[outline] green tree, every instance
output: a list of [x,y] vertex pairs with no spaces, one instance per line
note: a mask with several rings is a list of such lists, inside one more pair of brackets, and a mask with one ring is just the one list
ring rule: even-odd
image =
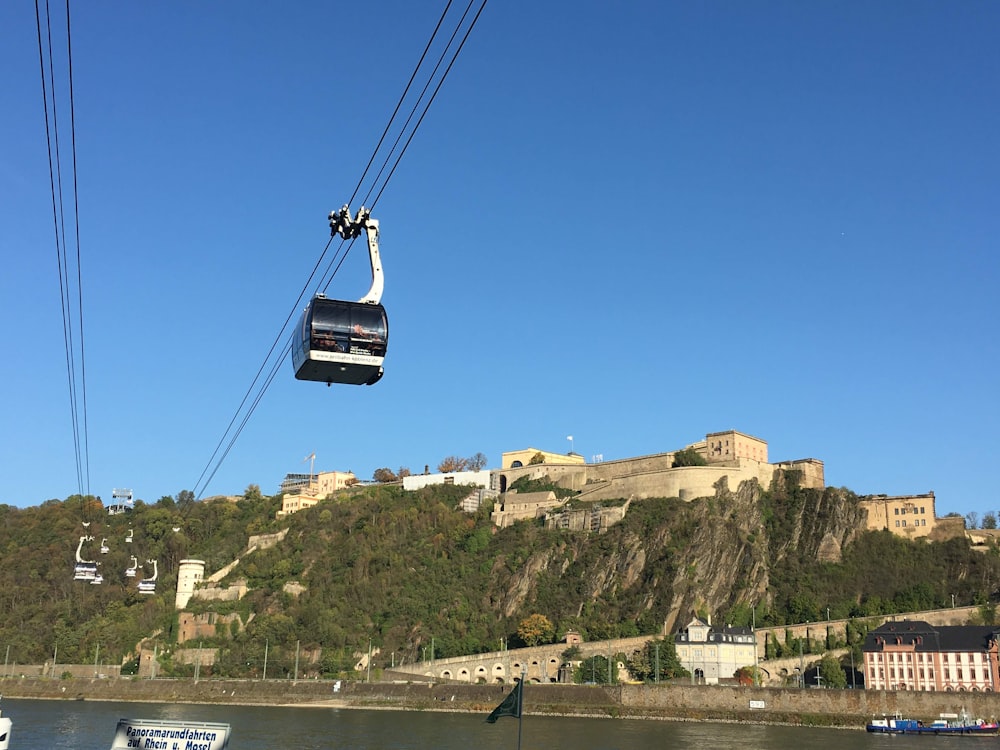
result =
[[373,480],[380,483],[394,482],[397,481],[397,474],[393,473],[392,470],[386,467],[378,468],[373,472]]
[[581,650],[579,646],[574,644],[566,649],[561,654],[562,658],[567,662],[580,660]]
[[529,465],[536,465],[545,463],[545,458],[543,454],[539,451],[534,454],[529,461]]
[[669,636],[659,639],[653,639],[647,642],[641,650],[635,653],[627,661],[627,666],[631,675],[636,679],[648,682],[660,682],[691,675],[681,663],[677,655],[674,640]]
[[707,461],[698,451],[693,448],[686,448],[676,452],[674,455],[673,467],[699,466],[703,466],[707,465]]
[[818,671],[819,675],[822,679],[822,684],[829,688],[846,688],[847,681],[843,667],[840,663],[834,656],[827,654],[821,659]]
[[574,682],[590,684],[616,684],[618,680],[617,670],[604,655],[596,655],[584,659],[574,672]]
[[551,642],[555,632],[554,626],[548,618],[543,615],[537,613],[528,616],[520,622],[517,631],[518,637],[528,646],[534,646],[544,643],[549,643]]

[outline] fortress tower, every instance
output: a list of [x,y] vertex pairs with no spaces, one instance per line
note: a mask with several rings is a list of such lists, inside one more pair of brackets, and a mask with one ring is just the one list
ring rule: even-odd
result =
[[195,587],[204,577],[205,561],[193,559],[184,559],[179,562],[177,590],[175,601],[175,609],[182,609],[186,606],[194,591]]

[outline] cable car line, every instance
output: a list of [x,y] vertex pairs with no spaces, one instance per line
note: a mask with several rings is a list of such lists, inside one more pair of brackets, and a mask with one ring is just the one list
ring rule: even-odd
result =
[[352,205],[362,184],[382,145],[409,91],[410,87],[415,79],[451,6],[452,0],[448,1],[414,69],[378,142],[375,147],[369,160],[357,184],[346,205]]
[[398,137],[384,163],[373,185],[362,202],[374,209],[415,135],[470,34],[485,7],[487,0],[483,0],[481,5],[436,86],[392,167],[374,200],[369,203],[369,198],[395,148],[405,131],[438,70],[471,8],[475,0],[471,0],[468,5],[425,85]]
[[[292,335],[287,336],[285,345],[281,346],[281,354],[262,383],[261,376],[300,307],[303,299],[328,253],[333,237],[327,242],[308,279],[232,418],[195,485],[195,497],[201,497],[233,447],[269,387],[292,347]],[[476,0],[469,0],[469,4],[454,29],[407,120],[402,127],[379,172],[369,188],[364,202],[369,208],[361,211],[368,214],[380,198],[409,146],[488,1],[483,0],[436,85],[384,179],[383,174],[427,92]],[[449,0],[447,4],[400,98],[351,196],[350,204],[358,194],[372,165],[375,161],[445,19],[453,1]],[[358,235],[354,234],[349,240],[344,237],[320,278],[319,289],[325,292],[342,266]],[[377,189],[375,201],[368,205],[366,200]],[[375,273],[374,260],[377,255],[377,245],[373,258],[373,277]],[[251,395],[259,384],[259,388],[251,401]],[[374,230],[377,244],[377,221]],[[372,241],[370,234],[369,239],[370,253]]]
[[78,317],[80,344],[80,364],[82,399],[83,439],[84,454],[87,458],[85,463],[86,475],[86,494],[90,496],[89,455],[89,441],[85,344],[85,336],[81,252],[79,214],[79,200],[77,158],[75,123],[75,93],[73,71],[72,40],[69,0],[66,1],[67,66],[69,94],[73,192],[73,207],[78,299]]
[[[71,30],[69,2],[66,0],[66,24],[71,144],[72,160],[71,164],[76,252],[76,312],[79,329],[79,378],[77,377],[76,346],[74,339],[73,308],[69,258],[67,254],[66,225],[58,113],[52,38],[52,21],[48,1],[45,5],[46,45],[42,37],[42,23],[39,2],[35,0],[35,9],[42,95],[50,181],[63,330],[78,490],[80,494],[89,493],[89,442],[87,424],[86,378],[83,329],[83,307],[75,126],[75,104],[73,92]],[[46,51],[48,64],[48,87],[46,83]],[[50,118],[49,108],[50,98],[52,111]]]

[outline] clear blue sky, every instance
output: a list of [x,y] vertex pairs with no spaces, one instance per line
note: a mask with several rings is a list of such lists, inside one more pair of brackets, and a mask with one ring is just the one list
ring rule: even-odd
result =
[[[491,1],[378,205],[391,334],[385,378],[370,389],[297,382],[286,362],[205,494],[240,493],[253,482],[269,494],[315,450],[317,470],[351,470],[366,480],[377,467],[434,468],[444,456],[485,453],[495,468],[503,451],[529,447],[576,452],[609,460],[676,449],[719,430],[736,429],[768,440],[772,460],[814,457],[825,461],[827,482],[863,493],[937,493],[939,513],[1000,510],[997,490],[1000,238],[1000,4],[989,2],[505,2]],[[194,487],[328,239],[327,213],[347,202],[445,3],[441,2],[93,2],[73,5],[73,50],[87,378],[90,491],[108,500],[113,487],[129,487],[148,502]],[[24,507],[77,492],[60,309],[33,2],[0,2],[0,246],[0,344],[0,502]],[[366,291],[366,257],[358,248],[328,293],[355,300]]]

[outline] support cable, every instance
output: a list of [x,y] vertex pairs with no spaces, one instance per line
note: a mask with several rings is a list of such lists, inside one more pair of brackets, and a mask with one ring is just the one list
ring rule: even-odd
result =
[[[79,383],[76,372],[76,346],[74,342],[72,292],[67,246],[58,113],[55,79],[51,17],[48,0],[45,4],[45,36],[47,44],[43,42],[41,14],[39,0],[35,0],[36,27],[39,51],[40,71],[54,227],[67,374],[78,491],[83,496],[85,487],[89,494],[89,454],[86,423],[85,378]],[[77,248],[76,255],[77,266],[78,322],[80,329],[80,362],[83,373],[82,300],[82,281],[80,263],[78,208],[79,204],[76,175],[75,119],[72,91],[72,75],[70,71],[70,101],[72,146],[72,177]],[[66,0],[67,24],[67,47],[68,67],[72,69],[69,23],[69,2]],[[46,74],[46,57],[49,65]],[[51,100],[51,117],[48,109]],[[81,420],[81,403],[84,416]]]
[[[247,403],[281,340],[285,337],[289,323],[296,315],[306,294],[326,256],[333,238],[327,242],[309,277],[234,415],[195,485],[195,496],[200,499],[251,417],[290,351],[292,335],[288,335],[280,354],[247,408]],[[352,194],[348,206],[355,199],[391,128],[445,19],[453,1],[449,0],[397,103],[395,108]],[[483,0],[481,5],[422,112],[377,194],[376,201],[381,196],[416,132],[486,4],[487,0]],[[321,276],[320,288],[325,291],[341,267],[356,239],[352,239],[348,244],[343,239]],[[415,112],[475,1],[471,0],[428,79],[414,107]],[[366,196],[371,195],[413,117],[411,112]],[[240,425],[233,429],[238,420]],[[246,406],[246,413],[240,417]]]

